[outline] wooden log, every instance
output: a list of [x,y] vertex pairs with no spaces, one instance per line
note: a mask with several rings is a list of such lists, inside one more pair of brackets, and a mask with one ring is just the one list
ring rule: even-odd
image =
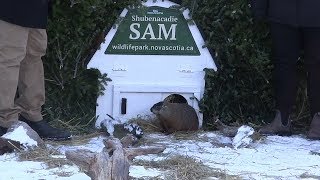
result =
[[[165,148],[163,147],[156,147],[134,148],[126,148],[128,144],[123,145],[119,139],[115,138],[111,138],[103,141],[105,146],[101,152],[97,153],[86,150],[66,151],[66,158],[70,160],[84,170],[86,174],[94,180],[128,180],[129,176],[129,169],[130,165],[129,160],[131,160],[135,157],[139,155],[151,154],[163,152]],[[127,140],[131,139],[133,143],[135,141],[131,137],[127,137]],[[124,141],[127,143],[129,141]]]
[[104,143],[107,148],[112,150],[108,152],[111,156],[112,161],[111,170],[111,179],[114,180],[127,180],[129,176],[129,166],[130,166],[128,158],[125,155],[125,151],[119,139],[115,138],[111,139],[106,141],[105,139]]
[[127,134],[127,136],[126,136],[121,139],[121,143],[123,148],[128,148],[128,147],[133,145],[137,143],[138,142],[138,138],[131,134]]

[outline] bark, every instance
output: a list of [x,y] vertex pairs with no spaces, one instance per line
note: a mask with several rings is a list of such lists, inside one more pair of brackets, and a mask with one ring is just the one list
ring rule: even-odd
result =
[[129,160],[131,160],[135,157],[140,155],[160,153],[164,151],[165,147],[156,147],[134,148],[126,148],[129,146],[129,142],[134,143],[136,139],[129,137],[123,137],[127,140],[122,139],[122,142],[126,142],[123,145],[120,140],[116,138],[112,138],[104,140],[104,144],[105,146],[101,152],[97,153],[86,150],[66,151],[66,157],[80,167],[91,179],[96,180],[129,180],[129,170],[130,164]]

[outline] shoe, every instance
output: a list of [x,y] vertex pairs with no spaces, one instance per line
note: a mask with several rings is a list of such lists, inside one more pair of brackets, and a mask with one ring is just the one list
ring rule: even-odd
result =
[[67,140],[71,139],[71,133],[68,131],[55,128],[51,126],[44,120],[43,120],[36,122],[31,121],[27,119],[20,115],[19,120],[25,122],[35,131],[36,131],[41,138],[47,140],[51,140],[58,141]]
[[312,120],[310,127],[310,129],[307,134],[307,138],[314,140],[320,140],[320,112],[316,113],[315,113]]
[[290,136],[292,134],[291,131],[291,122],[290,118],[287,125],[283,125],[281,119],[281,112],[278,110],[277,109],[275,118],[270,124],[263,127],[259,130],[259,133],[265,135],[275,135],[286,136]]
[[6,135],[7,130],[8,129],[0,126],[0,137],[4,135],[5,133]]

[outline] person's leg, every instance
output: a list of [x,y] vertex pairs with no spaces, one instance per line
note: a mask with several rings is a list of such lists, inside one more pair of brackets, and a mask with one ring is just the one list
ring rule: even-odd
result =
[[310,130],[308,133],[308,137],[312,139],[320,139],[320,28],[303,28],[303,34],[305,58],[305,62],[308,74],[308,94],[311,110],[312,121],[310,126]]
[[268,134],[291,135],[289,116],[293,105],[295,101],[297,85],[296,74],[296,64],[299,57],[300,48],[301,40],[301,34],[300,29],[292,26],[275,23],[271,23],[270,27],[272,40],[273,61],[274,67],[274,80],[275,96],[277,113],[272,123],[260,129],[260,133],[264,134]]
[[276,103],[276,107],[281,113],[281,119],[283,124],[287,124],[291,109],[296,99],[297,83],[296,71],[297,63],[300,54],[301,44],[301,34],[298,28],[286,25],[276,24],[275,23],[271,25],[272,48],[273,52],[274,70],[274,83]]
[[26,48],[29,30],[26,28],[5,22],[0,20],[0,83],[0,126],[7,128],[9,127],[11,122],[18,120],[18,114],[20,111],[19,107],[15,106],[14,101],[18,84],[19,75],[20,63],[24,58],[26,53]]
[[44,103],[45,99],[44,73],[42,60],[41,57],[45,55],[46,51],[47,43],[47,37],[46,30],[42,29],[30,29],[27,45],[27,51],[25,57],[21,63],[19,81],[18,87],[19,97],[15,100],[16,105],[21,108],[21,112],[19,120],[26,122],[33,129],[38,133],[40,137],[47,139],[56,140],[63,140],[70,139],[71,135],[68,131],[66,131],[51,127],[43,118],[41,112],[41,108]]
[[311,114],[313,115],[318,112],[320,112],[320,28],[304,28],[303,31],[304,46],[305,58],[305,62],[308,74],[308,95],[310,103],[311,110]]
[[27,119],[31,121],[39,121],[43,119],[41,112],[41,108],[44,103],[45,99],[44,73],[42,59],[40,58],[46,54],[47,40],[47,35],[45,29],[31,29],[29,35],[26,55],[22,62],[21,61],[20,70],[18,87],[19,97],[15,100],[16,105],[21,106],[21,115]]

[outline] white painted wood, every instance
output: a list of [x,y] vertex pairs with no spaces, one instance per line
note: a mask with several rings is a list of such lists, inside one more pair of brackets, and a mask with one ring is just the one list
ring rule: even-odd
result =
[[[203,69],[206,68],[217,70],[215,63],[208,49],[203,47],[205,43],[196,25],[188,25],[201,55],[197,56],[145,55],[126,55],[106,54],[104,53],[115,34],[117,29],[111,29],[105,38],[105,42],[101,44],[101,48],[94,55],[88,65],[88,68],[95,68],[99,69],[101,73],[107,73],[112,82],[109,82],[103,96],[98,97],[97,102],[96,114],[98,117],[96,123],[96,127],[100,128],[100,123],[105,119],[109,119],[108,114],[124,122],[139,115],[151,115],[150,109],[153,104],[162,100],[170,94],[181,94],[186,98],[189,104],[195,108],[200,120],[199,124],[201,127],[203,117],[199,111],[198,102],[189,98],[194,96],[200,100],[203,95],[205,82],[204,81],[204,73]],[[159,0],[155,3],[151,0],[149,0],[143,5],[148,6],[158,6],[167,8],[176,4],[166,0]],[[121,116],[121,98],[128,98],[127,114]],[[189,19],[189,11],[185,10],[183,14],[185,18]],[[124,17],[128,12],[125,8],[120,16]]]

